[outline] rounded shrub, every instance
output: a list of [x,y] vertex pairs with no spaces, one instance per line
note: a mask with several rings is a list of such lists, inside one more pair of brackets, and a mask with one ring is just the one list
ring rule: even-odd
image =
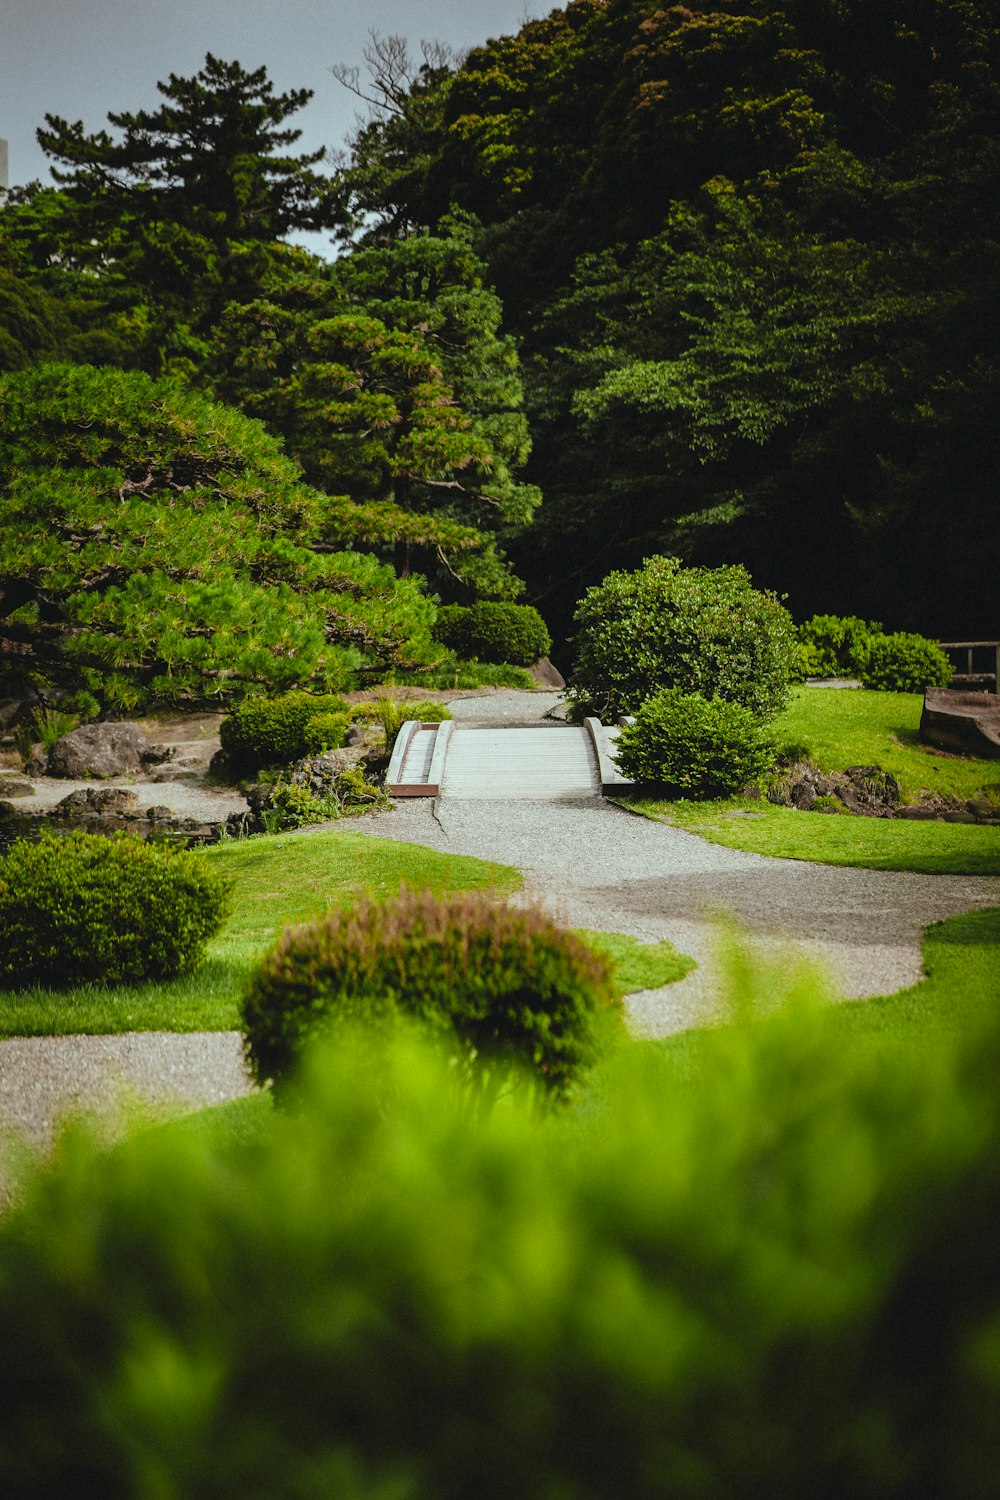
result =
[[343,699],[335,695],[321,695],[295,691],[273,698],[253,697],[247,699],[222,721],[220,728],[221,745],[239,769],[251,772],[266,766],[285,765],[310,753],[306,740],[306,725],[313,719],[326,715],[347,716],[348,708]]
[[527,1069],[546,1091],[560,1098],[596,1054],[600,1014],[613,1004],[609,962],[538,909],[513,909],[480,892],[441,898],[403,886],[398,895],[379,903],[360,891],[347,909],[334,909],[319,923],[288,930],[254,975],[242,1010],[249,1062],[258,1082],[282,1085],[292,1077],[309,1039],[345,1024],[390,1024],[396,1015],[409,1015],[445,1041],[474,1086],[515,1064]]
[[38,843],[18,842],[0,861],[0,983],[62,985],[94,980],[115,984],[168,978],[196,967],[208,941],[220,929],[228,908],[228,889],[219,875],[197,854],[145,842],[134,835],[101,836],[76,833],[68,837],[44,836]]
[[306,755],[314,755],[341,748],[345,742],[349,725],[348,715],[344,713],[321,713],[307,720],[303,728],[302,737]]
[[621,729],[616,758],[624,772],[638,782],[660,783],[674,794],[701,796],[727,795],[759,777],[773,765],[775,747],[753,712],[739,704],[709,699],[668,688],[646,700],[632,722]]
[[899,692],[921,692],[930,687],[945,687],[952,676],[953,668],[948,657],[935,642],[917,634],[900,632],[871,637],[856,674],[864,687]]
[[667,687],[739,704],[765,720],[774,717],[786,703],[795,655],[795,629],[790,616],[773,593],[755,589],[744,567],[684,568],[676,557],[653,556],[636,572],[613,572],[585,595],[576,612],[575,661],[570,695],[578,707],[605,717],[634,713],[647,698]]
[[535,607],[504,602],[482,601],[470,606],[451,605],[439,609],[433,628],[434,638],[452,650],[461,658],[528,667],[551,650],[551,637],[543,619]]
[[815,615],[798,627],[797,634],[802,650],[802,676],[823,678],[859,675],[872,641],[884,634],[883,627],[878,621],[867,621],[855,616]]

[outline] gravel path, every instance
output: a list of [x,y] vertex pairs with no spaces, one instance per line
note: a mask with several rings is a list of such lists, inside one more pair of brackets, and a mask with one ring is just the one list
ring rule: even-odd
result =
[[[666,937],[700,962],[695,972],[673,985],[629,999],[633,1028],[643,1035],[663,1035],[720,1018],[717,952],[719,914],[735,914],[756,949],[781,952],[790,941],[829,964],[844,999],[894,992],[920,978],[920,934],[925,925],[962,911],[1000,905],[1000,879],[878,872],[772,859],[715,846],[683,831],[657,824],[602,801],[480,803],[442,798],[401,801],[391,812],[352,824],[356,831],[512,864],[526,874],[526,898],[537,898],[569,925],[629,933],[648,942]],[[0,1134],[13,1130],[43,1150],[51,1140],[53,1120],[70,1109],[96,1113],[113,1132],[125,1099],[140,1097],[158,1111],[177,1112],[230,1099],[249,1091],[238,1034],[139,1033],[125,1036],[44,1038],[0,1041]],[[558,693],[506,691],[453,701],[454,718],[464,723],[529,724],[560,713]]]

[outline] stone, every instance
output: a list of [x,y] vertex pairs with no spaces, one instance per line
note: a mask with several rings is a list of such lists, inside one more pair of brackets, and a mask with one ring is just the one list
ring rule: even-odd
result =
[[914,805],[900,806],[895,813],[895,817],[900,819],[929,821],[935,820],[942,815],[933,807]]
[[172,810],[169,806],[161,804],[157,804],[147,808],[145,815],[148,820],[152,822],[162,821],[163,822],[171,820],[173,816]]
[[926,689],[919,729],[920,738],[926,743],[957,753],[986,758],[1000,758],[1000,695],[977,692],[963,692],[946,689]]
[[53,816],[69,818],[82,817],[125,817],[134,816],[138,810],[138,798],[135,792],[122,788],[111,788],[101,789],[88,788],[74,791],[60,801],[53,810]]
[[4,819],[21,816],[23,810],[17,807],[14,803],[7,800],[0,800],[0,819]]
[[942,820],[947,823],[956,824],[975,824],[978,820],[974,815],[966,811],[956,811],[952,812],[947,812],[942,815]]
[[48,758],[49,775],[63,778],[110,777],[141,769],[143,752],[148,749],[148,740],[139,725],[125,722],[84,725],[61,738],[52,749]]
[[542,687],[561,691],[566,685],[565,679],[553,665],[548,657],[542,657],[529,668],[530,673],[534,681]]
[[0,781],[0,791],[7,797],[15,798],[32,796],[36,795],[36,790],[31,782],[14,778],[3,777]]
[[816,800],[817,792],[815,787],[808,779],[791,783],[788,789],[788,805],[798,810],[810,810]]
[[988,797],[972,797],[966,803],[966,810],[980,820],[991,820],[998,815],[998,808]]
[[169,761],[173,760],[176,754],[176,747],[164,744],[154,744],[142,751],[140,756],[142,764],[146,766],[162,765]]

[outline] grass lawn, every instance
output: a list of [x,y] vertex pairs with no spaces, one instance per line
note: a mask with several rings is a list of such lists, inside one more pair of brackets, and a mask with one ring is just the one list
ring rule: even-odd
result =
[[[890,996],[833,1004],[823,1013],[831,1047],[855,1046],[913,1050],[932,1049],[946,1037],[976,1037],[983,1025],[1000,1015],[1000,910],[994,909],[960,915],[930,926],[924,933],[922,948],[925,977],[915,985]],[[662,1049],[669,1073],[686,1082],[696,1082],[704,1060],[707,1032],[691,1030],[652,1044]]]
[[[210,945],[205,963],[193,973],[175,980],[109,988],[93,983],[60,990],[39,987],[16,991],[0,990],[0,1036],[122,1033],[135,1030],[195,1031],[237,1029],[242,992],[254,963],[288,925],[320,917],[332,902],[345,901],[356,886],[374,895],[396,893],[402,880],[437,893],[485,888],[503,896],[521,888],[521,874],[511,867],[336,829],[310,834],[296,833],[223,843],[203,852],[233,883],[233,912],[220,936]],[[694,963],[667,943],[647,946],[621,934],[582,934],[613,959],[619,993],[665,984],[681,977]]]
[[[622,797],[623,806],[662,819],[725,846],[771,856],[858,867],[936,874],[1000,875],[1000,828],[811,813],[740,798],[702,802]],[[853,689],[797,688],[790,706],[774,725],[779,745],[802,745],[822,770],[833,771],[859,764],[878,765],[891,772],[902,785],[905,801],[917,802],[922,789],[966,799],[985,787],[1000,793],[1000,762],[947,755],[922,746],[917,738],[922,696]]]
[[966,799],[989,785],[1000,794],[1000,761],[960,757],[921,744],[918,735],[923,696],[861,689],[831,689],[800,687],[794,689],[791,703],[773,725],[779,744],[805,745],[811,758],[824,770],[845,770],[849,765],[877,764],[897,777],[907,802],[917,802],[923,790]]
[[768,856],[855,867],[937,874],[1000,875],[1000,828],[995,827],[869,818],[804,812],[740,798],[704,802],[619,798],[621,805],[685,829],[715,843]]

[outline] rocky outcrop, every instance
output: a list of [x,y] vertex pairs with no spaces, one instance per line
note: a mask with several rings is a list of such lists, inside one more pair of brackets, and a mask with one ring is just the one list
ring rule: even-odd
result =
[[767,799],[773,803],[798,809],[830,812],[845,811],[856,815],[880,817],[893,816],[901,801],[901,789],[894,777],[877,766],[852,766],[841,772],[823,773],[809,761],[799,761],[788,767],[767,789]]
[[925,694],[919,729],[920,738],[926,743],[958,753],[990,758],[1000,758],[1000,695],[977,692],[961,692],[944,689],[928,689]]
[[138,724],[122,722],[90,724],[79,727],[60,739],[49,753],[48,771],[51,776],[70,779],[92,777],[105,778],[139,770],[143,764],[143,756],[150,748],[146,735]]
[[53,816],[70,819],[77,818],[107,818],[136,817],[139,811],[139,800],[136,792],[123,788],[111,788],[101,789],[87,788],[72,792],[60,801],[53,810]]

